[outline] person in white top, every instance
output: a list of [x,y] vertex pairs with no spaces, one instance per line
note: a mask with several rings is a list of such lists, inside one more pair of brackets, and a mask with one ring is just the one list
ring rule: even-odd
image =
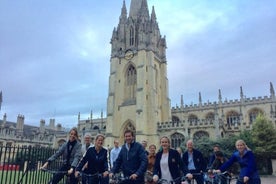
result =
[[165,136],[160,139],[160,143],[162,148],[156,155],[153,174],[153,181],[158,183],[158,179],[164,179],[168,181],[168,182],[172,182],[176,184],[180,184],[181,182],[181,173],[187,174],[186,173],[187,169],[185,168],[182,160],[179,153],[174,149],[170,148],[170,141],[168,137]]
[[82,146],[81,151],[83,155],[84,155],[89,147],[93,147],[94,146],[92,142],[92,137],[90,133],[86,133],[84,136],[84,144]]
[[114,140],[114,148],[111,149],[110,156],[110,165],[112,169],[113,167],[113,165],[117,158],[121,150],[121,147],[119,146],[119,142],[118,140]]

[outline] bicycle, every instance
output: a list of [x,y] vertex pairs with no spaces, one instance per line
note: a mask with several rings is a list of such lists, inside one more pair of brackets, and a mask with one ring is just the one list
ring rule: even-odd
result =
[[[70,184],[70,177],[72,177],[68,175],[68,171],[53,170],[51,170],[43,168],[39,170],[41,170],[41,171],[49,173],[53,175],[60,174],[64,176],[66,176],[66,177],[64,180],[63,178],[64,184]],[[48,184],[52,184],[52,181],[53,177],[52,178],[49,182]]]
[[167,179],[161,179],[163,178],[159,179],[158,178],[157,184],[171,184],[178,183],[185,184],[181,182],[185,182],[184,181],[186,177],[179,177],[177,178],[176,178],[172,180],[168,181]]
[[243,183],[243,179],[240,178],[236,176],[231,176],[231,174],[230,174],[226,171],[222,173],[216,173],[210,172],[206,174],[207,176],[205,178],[205,183],[208,184],[230,184],[232,180],[237,180]]
[[124,175],[120,173],[118,174],[112,175],[114,176],[110,179],[109,183],[112,184],[127,184],[129,180],[130,181],[131,180],[130,177],[126,176],[127,177],[123,176]]
[[92,174],[88,174],[83,172],[79,172],[79,182],[80,180],[81,182],[81,178],[85,177],[86,179],[86,183],[82,183],[82,181],[81,184],[86,184],[97,183],[97,180],[99,184],[100,182],[103,178],[105,178],[102,173],[97,172],[97,173]]

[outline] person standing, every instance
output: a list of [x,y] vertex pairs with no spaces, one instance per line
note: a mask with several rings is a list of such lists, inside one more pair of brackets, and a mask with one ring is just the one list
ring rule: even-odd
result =
[[121,150],[121,147],[119,146],[119,142],[118,140],[114,140],[114,148],[111,149],[110,154],[110,165],[112,169],[114,164],[114,163],[116,160]]
[[155,164],[154,163],[153,182],[157,182],[159,178],[164,179],[168,181],[174,181],[175,184],[181,183],[181,175],[182,171],[185,175],[187,171],[188,170],[184,168],[183,162],[179,154],[175,149],[171,149],[170,146],[170,141],[168,137],[165,136],[160,139],[160,143],[163,151],[159,151],[156,155]]
[[149,152],[147,150],[147,141],[145,140],[144,139],[141,143],[144,149],[147,156],[148,156]]
[[129,177],[129,181],[126,183],[133,184],[144,184],[144,173],[146,172],[148,161],[144,149],[140,143],[136,142],[135,141],[134,133],[130,130],[126,130],[124,133],[125,144],[122,147],[117,159],[116,160],[109,174],[110,178],[112,178],[114,174],[119,172],[120,168],[121,169],[124,175],[124,177]]
[[[58,157],[63,156],[62,165],[59,171],[67,171],[67,172],[70,177],[70,183],[73,184],[77,184],[78,180],[74,176],[74,172],[77,165],[82,156],[81,151],[81,144],[78,139],[78,133],[77,128],[72,128],[69,132],[69,140],[62,145],[58,150],[58,151],[53,154],[41,168],[42,169],[46,169],[51,162],[52,162],[58,158]],[[63,178],[65,174],[63,173],[58,173],[53,176],[53,177],[49,183],[50,184],[57,184]]]
[[92,142],[92,137],[90,133],[85,133],[84,138],[84,144],[83,144],[81,149],[83,156],[88,149],[90,147],[94,146]]
[[[82,170],[83,166],[87,163],[88,163],[87,168],[87,173],[92,174],[90,175],[95,175],[95,177],[87,177],[87,183],[92,184],[92,183],[103,184],[108,183],[108,168],[107,153],[107,149],[103,148],[103,143],[105,138],[103,134],[98,134],[95,138],[95,146],[91,147],[89,147],[87,151],[76,168],[75,176],[77,177]],[[103,177],[98,177],[97,173],[98,174],[102,174]]]
[[257,168],[255,161],[255,158],[253,152],[247,147],[246,143],[242,140],[237,140],[235,145],[237,150],[237,151],[234,152],[229,160],[220,167],[218,171],[217,169],[216,172],[223,172],[227,170],[234,162],[238,162],[240,166],[240,172],[239,177],[243,180],[241,181],[237,180],[237,184],[247,183],[248,184],[261,184],[260,176],[259,176]]
[[203,184],[204,182],[203,174],[201,174],[202,172],[206,170],[206,163],[201,152],[195,149],[194,148],[193,142],[192,140],[188,140],[186,144],[187,150],[188,151],[185,151],[182,158],[184,163],[188,168],[190,174],[193,174],[188,177],[190,179],[194,178],[196,180],[197,184]]
[[220,151],[220,149],[219,144],[218,146],[217,144],[213,146],[213,150],[212,154],[209,159],[208,166],[209,167],[211,167],[216,158],[215,153],[215,152]]
[[156,156],[156,146],[153,144],[149,146],[148,162],[148,165],[145,179],[146,183],[146,184],[150,184],[154,183],[153,180],[153,173],[154,167]]

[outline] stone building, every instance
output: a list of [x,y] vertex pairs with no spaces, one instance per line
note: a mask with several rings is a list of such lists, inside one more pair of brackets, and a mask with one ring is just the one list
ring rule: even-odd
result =
[[160,33],[154,8],[153,6],[149,14],[147,0],[131,0],[129,14],[127,14],[127,9],[124,0],[121,10],[118,26],[114,28],[111,39],[111,50],[109,84],[109,88],[107,102],[107,117],[98,119],[92,119],[92,112],[89,120],[80,120],[80,115],[79,113],[78,126],[83,135],[86,132],[90,132],[94,135],[100,132],[106,135],[106,145],[110,146],[115,138],[123,142],[123,132],[127,129],[131,129],[135,131],[137,141],[146,140],[150,143],[158,144],[159,138],[165,135],[170,137],[172,141],[172,147],[177,147],[187,138],[193,138],[206,136],[214,139],[227,136],[238,133],[242,130],[252,128],[252,124],[259,113],[263,113],[275,126],[276,116],[276,102],[274,89],[272,83],[270,83],[270,96],[246,98],[243,93],[242,87],[240,87],[240,99],[232,100],[222,100],[222,95],[220,89],[218,95],[218,101],[206,103],[202,102],[201,94],[199,92],[199,104],[189,105],[184,104],[182,96],[180,100],[181,105],[171,108],[168,93],[167,65],[166,52],[166,39]]
[[67,140],[67,136],[68,132],[64,130],[60,124],[55,125],[55,119],[50,119],[49,127],[45,125],[45,120],[40,120],[40,127],[25,124],[25,118],[22,114],[17,116],[17,122],[12,122],[7,120],[7,116],[5,113],[2,120],[0,120],[0,146],[28,146],[51,147],[57,147],[61,144]]

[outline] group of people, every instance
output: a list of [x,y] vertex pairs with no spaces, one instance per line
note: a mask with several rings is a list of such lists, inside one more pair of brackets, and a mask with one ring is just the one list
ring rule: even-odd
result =
[[[114,140],[114,147],[110,153],[110,161],[108,161],[108,151],[103,145],[105,137],[101,134],[96,136],[94,146],[88,143],[82,146],[78,139],[77,129],[73,128],[69,134],[69,140],[61,146],[57,152],[49,158],[42,168],[47,168],[48,165],[62,154],[64,159],[63,166],[59,169],[62,171],[67,171],[68,175],[71,175],[70,179],[70,183],[74,184],[78,182],[77,177],[80,173],[86,173],[91,175],[100,174],[101,177],[84,178],[82,184],[108,184],[110,179],[117,173],[122,172],[124,176],[129,177],[126,183],[133,184],[151,184],[156,183],[161,179],[172,181],[176,184],[180,184],[183,176],[190,180],[195,179],[197,184],[204,184],[204,178],[202,173],[206,171],[207,165],[202,153],[195,148],[192,140],[186,141],[186,151],[182,154],[182,149],[178,150],[171,148],[169,138],[165,136],[160,138],[160,148],[157,152],[157,147],[153,144],[149,145],[148,150],[146,140],[140,143],[135,141],[135,136],[133,131],[127,129],[124,133],[124,138],[125,142],[120,148],[118,140]],[[237,140],[236,145],[237,151],[233,153],[232,157],[227,161],[220,150],[214,147],[214,155],[207,167],[211,170],[218,173],[228,170],[234,162],[238,162],[240,166],[240,178],[243,180],[237,180],[237,184],[247,183],[248,184],[259,184],[261,183],[252,151],[248,148],[243,140]],[[57,184],[65,174],[57,173],[53,177],[49,184]]]

